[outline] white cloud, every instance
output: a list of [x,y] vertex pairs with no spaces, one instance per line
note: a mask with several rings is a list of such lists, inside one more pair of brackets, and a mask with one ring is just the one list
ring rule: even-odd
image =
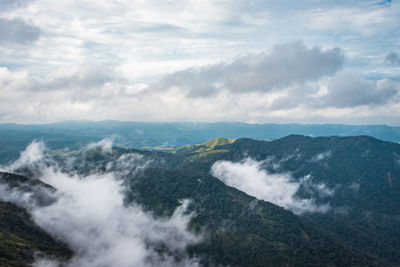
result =
[[360,184],[356,182],[352,182],[348,187],[350,189],[354,191],[354,192],[358,192],[360,187]]
[[[8,45],[0,47],[0,85],[0,122],[40,123],[74,119],[102,120],[107,119],[153,121],[205,121],[236,120],[250,122],[379,123],[397,124],[399,111],[397,68],[383,62],[388,51],[395,51],[400,43],[398,31],[400,5],[394,1],[391,5],[376,5],[369,3],[338,1],[332,2],[307,0],[294,4],[289,1],[201,1],[133,1],[21,1],[5,1],[0,12],[0,21],[21,21],[40,30],[40,36],[28,45]],[[332,77],[342,64],[346,75],[339,74]],[[149,84],[162,90],[152,91],[147,88]],[[339,55],[346,53],[345,62]],[[303,40],[303,45],[292,40]],[[327,35],[327,30],[336,33]],[[323,96],[324,87],[328,93]],[[194,99],[208,96],[208,99]]]
[[94,149],[99,148],[104,152],[110,153],[112,152],[113,138],[106,138],[94,143],[89,143],[85,149],[85,150],[89,151]]
[[315,162],[323,160],[330,157],[331,155],[331,151],[326,151],[321,153],[320,153],[312,157],[310,161]]
[[0,18],[0,45],[12,43],[27,44],[35,41],[39,38],[40,34],[40,30],[37,26],[29,25],[21,19],[17,18],[9,20]]
[[[199,261],[188,257],[185,250],[188,245],[197,243],[201,241],[201,236],[193,234],[186,229],[193,214],[186,213],[190,200],[183,200],[181,204],[169,218],[155,218],[150,214],[143,211],[141,207],[133,203],[128,206],[124,205],[123,187],[112,172],[83,176],[62,172],[55,166],[48,166],[45,164],[33,166],[41,169],[41,180],[57,189],[55,192],[42,188],[54,201],[42,205],[35,201],[38,190],[27,191],[15,189],[11,190],[5,185],[0,186],[0,199],[4,201],[10,201],[27,209],[36,223],[47,232],[66,243],[74,252],[73,258],[65,264],[71,266],[197,266]],[[53,260],[40,258],[33,266],[58,266],[62,263]],[[37,143],[33,143],[23,155],[32,154]],[[31,157],[22,156],[20,161],[32,162]],[[166,250],[163,254],[156,251],[161,246],[165,246]]]
[[[382,123],[396,124],[398,120],[400,83],[388,80],[368,81],[351,75],[339,73],[335,76],[286,87],[263,91],[229,91],[222,88],[209,97],[189,97],[184,88],[173,87],[167,90],[151,90],[144,84],[134,85],[120,77],[115,68],[108,68],[94,65],[92,70],[89,66],[84,66],[81,73],[74,70],[64,73],[65,68],[55,70],[46,77],[42,78],[34,77],[23,71],[11,71],[6,68],[0,68],[0,92],[3,96],[0,100],[0,121],[7,122],[39,123],[75,119],[102,120],[171,121],[233,121],[260,122],[281,122]],[[247,87],[247,80],[241,80],[241,88],[258,88],[250,85],[261,85],[260,81],[250,81]],[[256,71],[254,75],[262,75],[262,71]],[[111,70],[108,74],[107,69]]]
[[233,93],[242,93],[258,91],[265,92],[284,88],[294,84],[302,84],[307,81],[312,80],[317,80],[325,76],[331,76],[341,67],[343,60],[343,56],[338,48],[326,51],[322,51],[318,48],[307,49],[301,42],[276,45],[272,51],[268,54],[253,54],[235,59],[232,63],[222,63],[199,68],[193,68],[180,71],[166,76],[151,87],[157,90],[166,90],[172,87],[178,87],[190,97],[210,97],[222,90],[226,90]]
[[321,182],[319,183],[313,183],[311,175],[306,175],[308,176],[303,177],[300,181],[301,186],[311,195],[316,194],[321,198],[325,198],[333,196],[335,193],[335,189],[337,188],[329,188],[326,184]]
[[[327,212],[330,208],[329,204],[319,205],[312,199],[302,199],[295,196],[304,181],[297,182],[287,173],[270,173],[261,166],[266,162],[258,162],[248,158],[247,159],[237,163],[226,161],[219,161],[213,164],[211,170],[211,174],[226,184],[257,198],[270,202],[289,210],[297,214],[301,214],[307,212]],[[322,184],[314,186],[316,190],[325,192],[327,196],[333,194],[331,190],[328,193],[326,186]],[[305,180],[310,185],[309,178]]]
[[29,144],[27,148],[22,152],[20,156],[11,166],[7,167],[7,169],[12,171],[13,170],[23,167],[31,165],[41,160],[44,156],[43,151],[45,150],[45,146],[43,142],[41,141],[33,141],[33,142]]
[[[43,33],[39,42],[21,54],[21,49],[7,50],[7,61],[17,62],[19,66],[23,65],[44,75],[52,69],[73,63],[96,62],[110,63],[118,65],[134,66],[133,71],[142,72],[139,77],[132,71],[132,75],[139,79],[157,74],[176,71],[188,66],[188,61],[193,66],[226,60],[236,55],[251,52],[259,52],[270,48],[274,43],[300,39],[305,39],[306,43],[329,47],[343,45],[346,51],[350,49],[365,54],[369,47],[377,47],[363,39],[354,48],[352,43],[329,38],[325,35],[326,29],[352,29],[350,38],[364,38],[360,32],[373,31],[377,35],[393,31],[398,23],[397,13],[399,5],[395,2],[389,7],[374,7],[359,3],[310,1],[294,4],[288,1],[253,1],[249,2],[237,1],[204,1],[200,4],[195,1],[154,1],[148,2],[139,0],[131,1],[45,1],[30,1],[22,6],[20,1],[6,1],[6,5],[20,8],[7,9],[5,17],[10,18],[20,17],[35,24],[42,29]],[[339,30],[339,37],[348,38],[349,34]],[[322,33],[314,28],[323,27]],[[156,72],[152,71],[151,65],[155,66]],[[145,71],[141,70],[141,65],[145,65]]]
[[397,4],[393,6],[382,7],[371,5],[340,6],[314,9],[306,13],[304,18],[309,28],[314,29],[328,31],[335,34],[342,33],[358,33],[364,35],[376,35],[384,31],[390,31],[395,29],[395,25],[400,21],[396,13],[399,8]]
[[0,12],[3,12],[18,8],[26,6],[30,2],[32,1],[28,0],[0,0],[0,5],[2,8],[1,10],[0,8]]
[[383,105],[392,100],[397,101],[399,100],[394,98],[399,95],[400,89],[400,84],[397,82],[393,82],[386,80],[374,81],[366,80],[348,73],[340,73],[328,81],[327,88],[328,90],[326,94],[321,97],[319,101],[319,105],[323,106],[352,107],[362,105]]

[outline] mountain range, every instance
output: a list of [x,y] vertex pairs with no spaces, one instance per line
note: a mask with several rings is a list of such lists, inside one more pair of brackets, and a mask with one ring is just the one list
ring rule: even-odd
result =
[[296,134],[315,137],[322,136],[351,136],[368,135],[385,141],[400,142],[400,127],[395,127],[383,125],[351,125],[329,124],[252,124],[237,122],[200,123],[194,122],[178,122],[164,123],[108,121],[66,121],[49,124],[0,124],[0,144],[3,148],[0,152],[0,164],[10,163],[18,158],[20,152],[34,139],[45,141],[47,146],[52,149],[77,149],[92,142],[97,142],[103,139],[112,137],[114,144],[125,147],[149,149],[177,147],[192,144],[200,144],[214,138],[223,136],[229,139],[244,138],[250,138],[260,140],[275,140],[291,134]]
[[[185,231],[178,240],[189,234],[198,237],[186,242],[183,249],[148,234],[143,238],[144,247],[164,259],[155,263],[154,256],[146,256],[143,264],[187,265],[186,259],[190,259],[190,265],[226,266],[395,266],[400,264],[400,144],[365,136],[344,136],[315,137],[300,135],[291,135],[271,141],[236,137],[234,127],[274,127],[279,128],[285,126],[227,124],[225,131],[232,131],[228,138],[220,137],[198,144],[191,144],[167,146],[161,148],[141,149],[127,147],[105,140],[95,143],[102,136],[94,134],[96,128],[83,127],[61,133],[62,125],[27,127],[12,125],[7,131],[18,131],[23,136],[36,131],[42,131],[47,149],[40,142],[32,143],[12,165],[5,165],[0,176],[0,217],[0,263],[17,266],[28,265],[43,258],[55,259],[73,266],[82,251],[63,231],[48,230],[37,216],[61,201],[62,197],[54,192],[62,191],[66,183],[58,183],[48,177],[65,177],[79,181],[78,189],[87,185],[83,181],[100,180],[111,175],[121,186],[124,207],[137,206],[155,222],[164,224],[173,218],[188,218]],[[51,146],[51,135],[61,139],[61,134],[70,137],[74,145],[67,150],[61,145],[57,148]],[[2,144],[5,150],[16,149],[17,137],[14,143]],[[194,132],[208,131],[206,125],[196,125]],[[146,136],[146,127],[165,127],[158,125],[143,124],[141,129]],[[344,126],[319,126],[318,131],[327,131],[331,128]],[[22,196],[27,196],[36,206],[21,201]],[[185,202],[185,210],[180,217],[176,214]],[[96,198],[107,198],[100,190]],[[263,138],[279,137],[275,132]],[[363,129],[360,125],[347,132]],[[3,157],[3,163],[14,157]],[[188,131],[189,126],[179,126]],[[168,127],[179,127],[177,123]],[[253,135],[263,135],[259,131]],[[159,231],[152,228],[151,233]]]

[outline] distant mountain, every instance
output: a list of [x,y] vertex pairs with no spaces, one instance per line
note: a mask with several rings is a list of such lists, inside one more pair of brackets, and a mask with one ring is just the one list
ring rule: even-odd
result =
[[134,148],[155,149],[164,149],[172,147],[195,144],[200,144],[214,138],[223,136],[229,139],[250,138],[261,140],[274,140],[292,134],[297,134],[309,136],[349,136],[368,135],[385,141],[400,142],[400,127],[393,127],[382,125],[340,125],[328,124],[324,125],[312,124],[252,124],[233,122],[205,123],[187,122],[171,123],[131,122],[111,121],[68,121],[56,123],[36,125],[0,124],[0,146],[4,148],[0,152],[0,164],[4,164],[15,160],[19,154],[33,139],[44,140],[50,149],[77,149],[92,142],[96,142],[107,137],[112,138],[115,145]]

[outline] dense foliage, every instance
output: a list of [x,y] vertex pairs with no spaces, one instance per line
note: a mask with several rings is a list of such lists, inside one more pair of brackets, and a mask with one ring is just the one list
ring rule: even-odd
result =
[[[189,211],[194,213],[189,229],[204,236],[203,243],[189,246],[188,251],[190,255],[199,257],[203,265],[262,266],[274,266],[279,265],[300,266],[331,265],[337,266],[400,265],[400,164],[400,144],[381,141],[368,136],[348,137],[324,137],[314,138],[294,135],[273,141],[258,141],[246,138],[235,140],[220,138],[198,145],[188,145],[166,151],[147,151],[115,147],[108,153],[99,148],[66,152],[51,152],[48,156],[64,169],[84,174],[117,170],[118,162],[123,155],[128,155],[138,164],[147,167],[116,173],[126,186],[126,204],[133,202],[139,203],[147,210],[161,217],[171,215],[181,199],[191,199]],[[259,161],[268,160],[264,167],[269,173],[289,173],[293,180],[298,182],[309,174],[314,184],[324,184],[333,191],[331,195],[311,195],[318,203],[329,203],[331,209],[325,213],[305,213],[300,216],[266,201],[259,200],[223,183],[210,174],[210,168],[216,161],[223,160],[239,162],[246,158],[251,158]],[[306,198],[311,194],[305,186],[300,186],[296,196]],[[41,176],[28,169],[20,169],[20,173],[35,178]],[[45,248],[38,248],[31,245],[31,249],[46,252]],[[2,236],[3,243],[12,239]],[[67,160],[73,155],[74,161]]]
[[[28,213],[22,208],[18,207],[12,203],[0,201],[0,266],[30,266],[34,259],[34,256],[39,257],[44,256],[68,259],[72,254],[68,247],[60,241],[56,240],[35,224]],[[22,176],[8,173],[0,173],[0,183],[8,185],[10,189],[17,187],[25,187],[21,190],[29,191],[32,185],[47,186],[39,181],[28,179]]]

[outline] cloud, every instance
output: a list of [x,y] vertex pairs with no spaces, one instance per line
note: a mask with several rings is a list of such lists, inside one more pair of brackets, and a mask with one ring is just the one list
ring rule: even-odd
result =
[[348,184],[348,188],[354,191],[354,192],[358,192],[360,188],[360,184],[356,182],[352,182],[349,186]]
[[390,31],[396,30],[396,25],[398,22],[398,17],[395,12],[398,12],[398,6],[392,8],[392,5],[336,5],[323,8],[309,9],[303,16],[302,22],[311,30],[319,30],[328,32],[334,34],[347,34],[353,36],[363,37],[381,35]]
[[399,82],[386,79],[378,80],[368,80],[358,76],[345,72],[339,72],[333,76],[316,83],[310,83],[304,86],[297,86],[287,89],[286,93],[274,99],[271,105],[271,110],[282,110],[302,106],[310,109],[334,107],[339,109],[352,108],[360,106],[384,106],[391,102],[398,103],[399,99],[400,86]]
[[396,163],[400,166],[400,155],[399,155],[396,153],[392,154],[394,155],[394,159]]
[[[76,118],[84,116],[87,111],[93,114],[93,107],[105,109],[112,113],[122,111],[114,107],[120,105],[124,102],[131,102],[136,100],[136,92],[141,89],[130,85],[116,74],[113,68],[102,65],[83,66],[78,69],[65,67],[60,69],[57,69],[43,77],[30,76],[26,71],[11,71],[7,68],[0,68],[0,91],[4,96],[0,101],[2,105],[0,108],[0,116],[15,116],[11,114],[22,112],[26,116],[38,117],[47,116],[55,117],[64,116],[67,118],[76,115]],[[98,115],[105,114],[105,110],[101,110]],[[65,110],[69,111],[67,114]]]
[[[225,1],[217,1],[205,0],[200,4],[193,0],[170,2],[156,0],[148,3],[141,1],[96,1],[96,3],[69,1],[28,1],[30,5],[21,5],[27,1],[3,0],[0,6],[7,6],[5,18],[21,18],[26,22],[31,22],[42,30],[40,40],[33,46],[22,49],[18,46],[10,47],[0,55],[0,61],[7,66],[22,68],[43,77],[54,69],[74,63],[78,65],[84,62],[98,62],[121,66],[126,77],[137,82],[153,82],[167,71],[174,72],[194,66],[204,66],[227,60],[238,54],[250,53],[257,56],[261,51],[271,49],[275,43],[283,43],[301,39],[308,45],[323,47],[339,46],[347,53],[348,59],[365,73],[370,68],[377,68],[373,57],[381,57],[383,52],[395,49],[398,42],[399,5],[394,1],[391,5],[375,6],[357,1],[304,1],[294,4],[289,1]],[[363,32],[374,32],[372,38],[365,37]],[[64,14],[74,14],[73,20]],[[387,70],[380,70],[381,75]]]
[[104,152],[110,153],[112,152],[113,138],[106,138],[94,143],[88,144],[85,150],[89,151],[90,150],[96,149],[98,148]]
[[336,48],[324,51],[316,47],[309,49],[299,42],[293,42],[284,44],[276,45],[269,54],[262,53],[258,54],[252,54],[238,58],[230,63],[222,63],[199,68],[192,68],[177,72],[166,76],[153,85],[153,89],[160,90],[166,90],[173,87],[181,88],[185,92],[191,97],[210,97],[222,90],[227,90],[233,93],[266,92],[289,86],[295,84],[301,84],[307,81],[313,80],[317,80],[325,76],[332,76],[342,66],[344,58],[340,49]]
[[44,206],[49,205],[56,202],[57,200],[56,196],[53,193],[52,189],[40,183],[25,183],[19,180],[15,181],[13,180],[14,176],[10,178],[8,172],[0,175],[0,200],[8,202],[17,203],[21,205],[30,210],[31,210],[38,206]]
[[[329,204],[319,205],[312,199],[301,199],[295,196],[303,182],[310,184],[309,178],[299,182],[294,181],[292,177],[286,173],[270,173],[262,167],[265,162],[259,162],[249,158],[237,163],[226,161],[219,161],[214,163],[211,169],[211,174],[226,184],[257,198],[270,202],[289,210],[296,214],[302,214],[308,212],[327,212],[330,208]],[[329,195],[326,187],[322,184],[314,187],[314,189],[319,189]]]
[[78,90],[82,93],[91,89],[95,89],[108,83],[121,79],[115,71],[116,70],[112,66],[101,64],[89,64],[85,66],[81,66],[79,69],[69,70],[68,68],[64,68],[60,69],[53,73],[47,76],[46,79],[32,79],[28,90],[63,90],[67,89]]
[[[304,190],[311,195],[313,195],[317,194],[320,198],[324,198],[331,197],[335,194],[335,188],[330,188],[324,183],[313,183],[311,175],[306,175],[306,176],[300,179],[299,183]],[[330,207],[328,204],[326,207]]]
[[5,44],[15,43],[22,44],[27,44],[31,43],[35,41],[39,38],[41,32],[39,28],[35,26],[27,24],[26,22],[19,18],[10,19],[6,19],[0,18],[0,45]]
[[[396,51],[399,40],[400,6],[397,1],[383,5],[371,5],[372,1],[304,1],[295,4],[291,1],[219,1],[205,0],[200,3],[195,1],[99,1],[95,3],[71,1],[38,1],[2,0],[0,4],[1,20],[7,30],[12,28],[10,24],[27,24],[40,30],[38,38],[26,33],[26,44],[35,41],[33,45],[19,45],[15,38],[0,47],[0,95],[0,118],[1,122],[41,123],[76,119],[99,120],[180,121],[218,121],[328,123],[375,123],[398,124],[400,111],[398,93],[397,69],[383,61],[389,51]],[[354,78],[340,74],[341,70]],[[74,14],[73,20],[65,14]]]
[[389,5],[393,2],[390,0],[382,0],[384,1],[379,1],[373,4],[374,5]]
[[[0,70],[0,121],[6,122],[39,123],[78,119],[99,120],[109,119],[151,121],[222,121],[328,123],[377,123],[398,124],[399,102],[390,88],[383,89],[377,84],[388,83],[384,77],[392,77],[392,84],[398,75],[397,69],[382,61],[390,51],[396,51],[399,40],[400,6],[397,0],[388,5],[386,1],[315,1],[309,0],[294,4],[290,1],[218,1],[206,0],[199,3],[195,1],[99,1],[95,3],[71,1],[44,1],[0,0],[0,34],[3,42],[0,46],[0,61],[5,70]],[[362,92],[363,81],[336,95],[331,92],[324,99],[320,93],[325,90],[330,79],[341,69],[371,84]],[[369,81],[370,77],[378,77],[384,81]],[[385,2],[384,6],[373,3]],[[74,14],[73,19],[65,14]],[[303,40],[303,44],[292,40]]]
[[390,52],[389,55],[388,53],[385,59],[385,63],[386,63],[396,66],[400,66],[400,57],[398,53],[394,52]]
[[0,12],[3,12],[8,11],[14,9],[15,9],[26,6],[29,3],[33,1],[31,0],[0,0],[0,5],[1,7]]
[[[385,79],[376,81],[369,80],[344,72],[338,72],[333,76],[323,77],[316,81],[307,81],[301,84],[294,84],[288,87],[276,88],[266,91],[232,92],[221,87],[209,97],[190,97],[183,89],[174,87],[167,90],[155,90],[145,84],[133,84],[120,76],[117,68],[96,64],[83,66],[77,69],[68,66],[54,70],[43,77],[34,76],[22,70],[14,71],[0,67],[0,92],[3,96],[0,100],[0,118],[3,122],[38,123],[77,119],[96,120],[183,121],[239,121],[263,123],[267,122],[340,123],[385,123],[396,124],[398,120],[398,110],[400,82]],[[85,78],[87,74],[90,78]]]
[[323,160],[330,157],[331,155],[331,151],[327,151],[320,153],[312,157],[310,161],[313,162],[315,162]]
[[45,150],[45,146],[43,142],[41,141],[33,141],[33,142],[29,144],[27,148],[22,152],[21,153],[20,157],[12,164],[6,169],[10,171],[24,167],[29,166],[41,160],[44,156],[43,151]]
[[366,80],[348,73],[341,72],[330,80],[327,85],[327,93],[319,99],[316,99],[319,105],[324,106],[333,106],[342,108],[345,107],[351,107],[363,105],[381,105],[385,104],[395,96],[399,92],[400,84],[385,80],[377,81]]
[[[41,180],[57,189],[56,191],[48,190],[47,194],[51,195],[55,201],[44,205],[38,205],[34,200],[36,191],[26,192],[27,191],[9,190],[5,185],[0,186],[0,199],[12,202],[27,209],[36,223],[53,236],[68,244],[75,254],[68,263],[61,263],[53,260],[42,258],[38,259],[33,266],[58,266],[62,264],[68,266],[198,266],[198,261],[194,258],[189,258],[185,251],[187,246],[201,241],[201,236],[192,233],[186,229],[193,214],[187,212],[190,200],[182,200],[181,204],[170,217],[162,218],[155,218],[134,203],[128,206],[124,205],[124,188],[121,180],[117,180],[113,172],[99,173],[83,176],[73,173],[62,172],[56,165],[41,164]],[[29,149],[31,152],[36,145],[31,145]],[[30,158],[25,162],[31,162]]]

